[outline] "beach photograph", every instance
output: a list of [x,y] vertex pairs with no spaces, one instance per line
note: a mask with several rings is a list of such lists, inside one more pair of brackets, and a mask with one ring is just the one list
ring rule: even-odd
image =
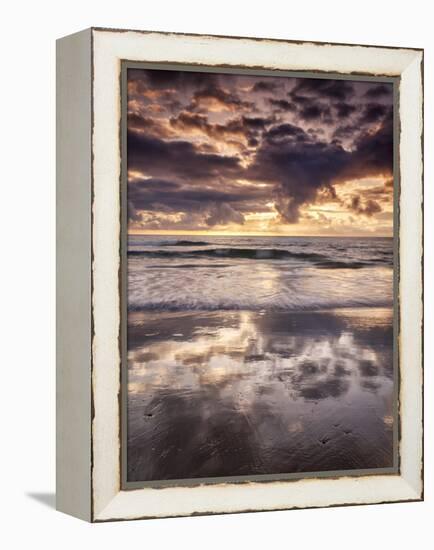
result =
[[262,479],[324,475],[365,475],[397,470],[396,442],[398,426],[395,330],[394,153],[394,83],[382,80],[158,69],[136,66],[127,69],[126,166],[126,340],[125,467],[127,484],[183,480]]

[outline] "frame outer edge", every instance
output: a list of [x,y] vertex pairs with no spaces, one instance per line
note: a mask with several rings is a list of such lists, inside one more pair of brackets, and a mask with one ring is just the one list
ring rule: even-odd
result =
[[56,96],[57,100],[56,119],[56,509],[86,521],[91,521],[91,182],[91,31],[88,29],[58,40],[56,44]]

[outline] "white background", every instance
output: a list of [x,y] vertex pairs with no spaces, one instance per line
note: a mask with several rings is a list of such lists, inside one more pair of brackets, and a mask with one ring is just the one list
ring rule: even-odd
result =
[[[2,242],[1,295],[2,348],[3,352],[0,404],[2,421],[0,461],[1,483],[0,508],[0,543],[3,548],[127,548],[128,544],[151,548],[204,548],[211,549],[292,547],[328,549],[429,548],[434,542],[433,413],[433,295],[434,285],[432,156],[433,132],[434,62],[433,17],[429,1],[341,1],[323,0],[242,2],[233,0],[121,1],[58,0],[54,1],[3,2],[0,33],[2,65],[0,93],[1,125],[0,218]],[[55,237],[55,39],[90,26],[102,26],[124,28],[415,47],[425,47],[425,255],[425,339],[425,431],[426,501],[421,503],[340,508],[90,525],[54,511],[55,439],[54,285]]]

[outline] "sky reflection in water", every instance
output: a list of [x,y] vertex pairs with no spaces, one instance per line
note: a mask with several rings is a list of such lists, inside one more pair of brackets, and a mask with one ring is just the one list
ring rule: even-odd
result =
[[343,470],[388,467],[393,465],[393,396],[392,311],[388,307],[309,312],[229,312],[150,313],[130,312],[128,331],[128,481],[136,481]]

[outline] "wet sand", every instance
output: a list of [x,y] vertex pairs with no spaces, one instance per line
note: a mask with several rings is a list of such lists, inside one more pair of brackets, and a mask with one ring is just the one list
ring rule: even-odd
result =
[[386,308],[357,308],[314,312],[253,312],[237,311],[170,313],[130,312],[128,318],[128,402],[127,425],[127,481],[164,480],[384,468],[393,467],[393,353],[392,309]]

